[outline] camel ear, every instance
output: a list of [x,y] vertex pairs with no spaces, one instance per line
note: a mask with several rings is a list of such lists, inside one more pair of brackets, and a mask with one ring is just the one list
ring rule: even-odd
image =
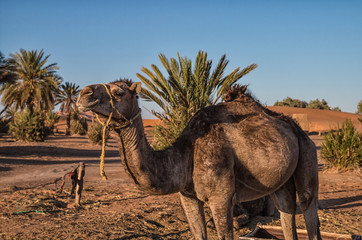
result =
[[140,82],[136,82],[132,84],[129,89],[131,92],[135,92],[137,95],[140,91],[141,93],[141,84]]

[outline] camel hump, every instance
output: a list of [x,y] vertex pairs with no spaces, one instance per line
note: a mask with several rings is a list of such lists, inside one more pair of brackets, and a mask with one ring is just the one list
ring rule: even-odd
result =
[[232,86],[225,89],[224,94],[223,100],[226,102],[232,102],[230,101],[240,100],[247,95],[246,91],[248,87],[248,85],[242,85],[236,84]]

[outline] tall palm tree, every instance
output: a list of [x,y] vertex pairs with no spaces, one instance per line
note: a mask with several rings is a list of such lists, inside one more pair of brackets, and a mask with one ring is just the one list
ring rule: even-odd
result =
[[37,50],[33,51],[27,51],[21,48],[20,51],[10,55],[10,61],[13,63],[14,73],[16,73],[17,78],[14,83],[5,83],[0,89],[0,94],[3,94],[1,101],[5,107],[14,106],[15,110],[27,108],[32,112],[35,110],[49,110],[53,109],[55,100],[54,98],[55,94],[54,93],[58,91],[58,85],[59,77],[55,71],[59,69],[56,63],[46,65],[48,59],[50,55],[45,56],[42,49],[39,53]]
[[224,77],[224,72],[228,62],[225,53],[220,59],[215,69],[211,72],[212,61],[207,59],[207,52],[199,51],[193,67],[191,61],[186,57],[181,57],[177,54],[178,59],[171,58],[169,61],[164,54],[160,54],[159,58],[168,75],[167,79],[156,65],[151,65],[151,70],[144,67],[140,70],[147,76],[138,73],[137,76],[147,87],[142,89],[141,97],[147,101],[154,101],[163,111],[163,113],[153,111],[153,114],[162,121],[162,124],[156,128],[155,136],[159,144],[157,147],[162,148],[168,146],[177,138],[191,118],[199,109],[217,103],[222,96],[224,90],[236,82],[242,77],[256,68],[257,64],[252,64],[242,69],[237,68]]
[[80,92],[79,87],[79,85],[74,84],[76,83],[65,82],[65,84],[61,84],[60,87],[59,92],[57,95],[56,100],[56,104],[61,104],[60,107],[60,111],[63,112],[67,113],[67,124],[66,135],[70,135],[70,124],[72,111],[77,109],[76,104],[77,98]]
[[13,62],[8,59],[6,59],[4,55],[0,50],[0,85],[2,85],[6,83],[14,83],[16,79],[16,75],[14,72],[13,66]]
[[[14,83],[16,79],[16,74],[14,73],[13,62],[8,59],[6,59],[4,55],[0,50],[0,86],[1,86],[7,83],[10,84]],[[4,108],[4,109],[0,111],[0,116],[9,108],[5,107]]]

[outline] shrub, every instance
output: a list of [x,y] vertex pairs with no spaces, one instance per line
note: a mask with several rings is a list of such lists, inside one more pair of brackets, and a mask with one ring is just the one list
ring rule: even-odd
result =
[[311,100],[307,106],[306,107],[306,108],[313,109],[330,110],[330,108],[326,100],[325,99],[319,100],[318,98],[315,100]]
[[[164,116],[162,123],[162,124],[154,126],[154,136],[156,141],[153,141],[152,146],[155,150],[162,150],[171,145],[177,138],[181,133],[186,126],[187,122],[184,118],[185,116],[182,115],[180,110],[180,112],[170,113],[168,114],[172,117],[168,117]],[[161,119],[163,118],[158,118]]]
[[359,114],[362,114],[362,100],[360,100],[357,106],[357,112],[355,113]]
[[[92,144],[97,145],[101,145],[102,143],[102,133],[103,127],[101,124],[97,123],[96,124],[92,124],[88,130],[87,134],[88,138]],[[107,130],[106,133],[106,138],[105,140],[109,139],[109,130]]]
[[22,112],[18,112],[10,123],[9,126],[9,132],[16,140],[31,141],[43,141],[50,132],[49,128],[45,124],[45,120],[43,116],[37,112],[32,112],[27,109]]
[[45,126],[49,128],[50,132],[50,134],[53,134],[54,132],[55,124],[59,121],[60,117],[57,113],[51,111],[47,111],[49,112],[46,112],[45,117]]
[[362,160],[362,149],[361,142],[362,134],[358,133],[351,120],[347,120],[346,122],[342,123],[342,127],[335,131],[331,130],[328,134],[324,136],[324,142],[322,145],[322,158],[326,160],[328,164],[334,167],[347,168],[355,168],[361,166]]
[[72,122],[71,121],[71,126],[70,131],[72,135],[75,134],[83,135],[87,134],[88,128],[88,124],[86,118],[79,118],[81,119],[74,120],[74,118]]
[[79,121],[81,117],[80,118],[80,114],[78,110],[72,110],[71,113],[71,120],[75,121]]
[[341,109],[339,107],[335,107],[330,109],[333,111],[336,111],[341,112]]
[[274,104],[274,106],[284,106],[291,107],[302,108],[306,108],[307,104],[307,102],[299,100],[300,99],[293,99],[289,97],[288,97],[280,101],[276,101]]

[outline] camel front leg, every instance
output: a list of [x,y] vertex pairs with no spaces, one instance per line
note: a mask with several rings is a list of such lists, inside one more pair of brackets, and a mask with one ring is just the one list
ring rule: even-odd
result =
[[225,195],[219,195],[221,196],[214,197],[209,199],[209,204],[214,220],[218,235],[219,240],[232,240],[233,238],[233,210],[232,197],[225,197]]
[[207,238],[206,224],[205,220],[204,209],[204,203],[201,201],[190,197],[185,195],[182,193],[180,193],[181,205],[182,203],[183,208],[189,224],[190,228],[195,240],[206,240]]

